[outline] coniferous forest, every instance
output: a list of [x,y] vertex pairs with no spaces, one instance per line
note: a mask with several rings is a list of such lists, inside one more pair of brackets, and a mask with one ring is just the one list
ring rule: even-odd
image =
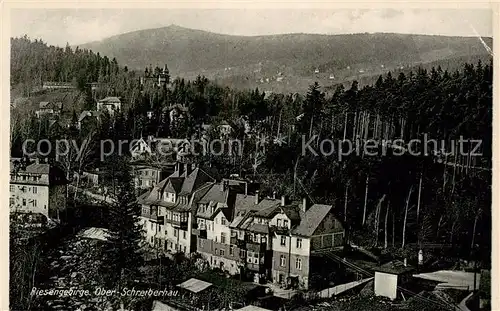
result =
[[[357,232],[369,235],[359,240],[374,245],[400,248],[405,245],[420,242],[460,243],[465,251],[478,244],[485,248],[484,259],[489,258],[491,207],[492,63],[463,64],[462,70],[450,72],[438,67],[429,71],[417,68],[409,74],[380,76],[374,85],[359,86],[356,81],[348,88],[339,85],[332,94],[325,94],[319,85],[311,85],[307,94],[265,94],[257,90],[236,90],[219,86],[201,76],[194,81],[173,78],[170,87],[156,87],[151,84],[140,85],[139,78],[145,73],[132,71],[89,50],[49,47],[42,41],[18,38],[12,40],[12,88],[28,83],[32,88],[47,80],[66,82],[77,80],[83,93],[87,92],[86,83],[98,81],[106,84],[93,95],[86,97],[89,107],[95,104],[93,98],[120,96],[125,108],[112,120],[103,121],[94,138],[130,139],[149,136],[189,138],[200,136],[201,124],[227,122],[232,125],[231,138],[243,138],[246,121],[257,135],[245,143],[242,155],[201,156],[193,161],[203,162],[218,168],[223,174],[240,173],[253,174],[263,182],[265,194],[271,195],[273,190],[297,199],[307,195],[312,201],[333,203],[338,213],[349,225],[354,239]],[[326,138],[335,141],[346,139],[361,145],[363,140],[388,141],[403,140],[406,146],[413,139],[437,140],[437,148],[423,148],[423,143],[418,145],[418,155],[397,155],[393,146],[387,152],[372,156],[357,152],[338,158],[337,153],[322,155],[320,146],[331,152],[330,144],[322,143]],[[13,123],[14,148],[27,137],[48,136],[52,139],[70,135],[83,138],[87,134],[76,131],[48,132],[41,126],[23,126],[28,123],[44,122],[31,117]],[[171,124],[165,114],[166,107],[178,104],[187,107],[188,117],[179,123]],[[262,136],[270,138],[265,154],[255,153],[255,140]],[[465,141],[462,152],[458,152],[460,137]],[[285,144],[272,143],[277,138],[284,138]],[[98,165],[97,156],[87,165]],[[147,118],[147,111],[153,111],[153,118]],[[476,144],[472,140],[482,140],[476,151]],[[145,68],[145,72],[154,72],[154,68]]]
[[[220,175],[241,174],[260,182],[263,195],[272,196],[273,192],[298,200],[306,197],[312,202],[333,205],[336,213],[346,226],[349,240],[354,244],[377,249],[382,253],[397,253],[414,259],[421,244],[453,245],[451,252],[434,255],[462,258],[480,257],[484,267],[490,266],[491,246],[492,88],[493,62],[464,63],[460,70],[450,71],[439,67],[428,70],[416,68],[408,74],[380,76],[374,85],[360,85],[355,80],[349,88],[339,85],[328,94],[318,83],[311,85],[307,94],[269,94],[257,90],[239,90],[220,86],[202,76],[193,81],[171,77],[168,85],[158,87],[149,82],[141,84],[139,78],[160,68],[149,67],[138,71],[119,65],[118,61],[86,50],[48,46],[43,41],[24,38],[11,39],[11,88],[26,97],[34,97],[43,81],[74,82],[89,111],[96,104],[95,100],[108,96],[119,96],[122,101],[122,111],[113,117],[107,115],[92,133],[77,130],[75,118],[82,111],[77,107],[65,107],[68,129],[53,130],[45,120],[17,112],[21,107],[13,108],[11,126],[12,155],[20,155],[23,140],[30,138],[35,140],[69,138],[81,141],[89,137],[95,142],[88,157],[80,167],[67,167],[73,170],[102,166],[99,157],[99,139],[130,140],[147,136],[186,138],[201,137],[202,124],[229,124],[233,128],[228,138],[244,141],[242,153],[193,156],[191,161],[218,169]],[[186,118],[172,125],[167,115],[168,108],[174,105],[186,107]],[[360,146],[362,151],[338,156],[339,149],[346,153],[347,143],[338,146],[337,141],[349,141],[355,147]],[[376,155],[369,154],[361,147],[368,141],[374,142]],[[100,82],[102,87],[92,92],[87,85],[93,82]],[[425,139],[436,141],[437,147],[423,147]],[[252,136],[245,135],[246,123],[251,128]],[[265,148],[255,149],[259,142],[265,142]],[[410,145],[419,154],[409,154]],[[417,138],[421,143],[408,144]],[[214,130],[210,135],[220,137]]]

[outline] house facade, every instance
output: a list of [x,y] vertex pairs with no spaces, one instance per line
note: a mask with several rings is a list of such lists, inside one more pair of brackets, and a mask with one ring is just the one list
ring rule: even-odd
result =
[[187,254],[194,252],[196,248],[192,231],[195,218],[193,213],[196,205],[195,204],[203,195],[210,185],[215,182],[215,179],[202,169],[189,165],[178,166],[175,172],[165,179],[153,187],[153,189],[138,197],[138,201],[142,208],[140,219],[140,223],[143,227],[144,231],[144,237],[150,246],[160,251],[169,252],[181,252]]
[[12,160],[10,171],[10,201],[9,203],[11,212],[16,213],[34,213],[41,214],[48,218],[55,219],[60,219],[60,214],[66,207],[66,192],[67,182],[64,172],[59,168],[53,165],[46,163],[40,163],[37,161],[30,163],[20,160]]
[[121,102],[119,98],[117,97],[107,97],[103,99],[102,99],[97,102],[97,111],[108,111],[111,115],[120,110],[121,110]]
[[249,195],[237,193],[234,200],[234,208],[225,202],[231,203],[220,194],[218,201],[200,200],[197,215],[198,230],[194,231],[198,235],[197,243],[198,251],[209,263],[212,267],[216,267],[233,274],[242,274],[253,279],[257,283],[269,281],[280,284],[307,289],[310,285],[309,279],[315,268],[310,266],[310,259],[313,251],[338,247],[343,245],[345,232],[343,226],[333,215],[331,205],[315,204],[308,206],[305,199],[302,203],[294,202],[287,202],[285,197],[260,199],[257,191],[255,195]]
[[50,115],[51,116],[60,114],[62,110],[62,103],[60,102],[55,103],[49,102],[41,102],[40,101],[39,108],[36,112],[36,116],[39,118],[46,115]]
[[144,164],[139,164],[137,165],[132,165],[133,175],[135,188],[141,190],[145,190],[150,189],[160,182],[162,180],[166,178],[166,170],[161,167],[157,166],[150,165]]

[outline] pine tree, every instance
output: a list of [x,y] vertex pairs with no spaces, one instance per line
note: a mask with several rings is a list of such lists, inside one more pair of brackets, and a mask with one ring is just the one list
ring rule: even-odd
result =
[[113,203],[109,204],[109,237],[104,248],[102,266],[106,281],[109,286],[118,286],[119,289],[129,286],[133,286],[135,280],[140,277],[139,267],[141,266],[142,258],[140,249],[141,233],[141,229],[138,223],[138,219],[140,212],[140,206],[136,201],[131,169],[127,161],[122,157],[115,157],[108,166],[109,180],[112,186],[111,197]]

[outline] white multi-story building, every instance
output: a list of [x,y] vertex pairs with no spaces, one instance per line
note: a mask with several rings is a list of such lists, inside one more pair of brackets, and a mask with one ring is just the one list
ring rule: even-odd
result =
[[67,182],[64,172],[56,166],[46,163],[39,163],[36,161],[32,163],[27,163],[24,161],[11,159],[10,176],[10,211],[16,213],[34,213],[41,214],[52,219],[60,219],[60,214],[66,207],[66,192]]
[[195,203],[208,190],[210,185],[214,183],[215,179],[202,169],[188,165],[183,166],[178,166],[173,174],[154,186],[153,189],[145,193],[138,198],[138,202],[142,205],[142,210],[140,220],[144,230],[145,238],[149,245],[159,250],[169,252],[181,252],[187,254],[194,252],[196,247],[192,233],[194,221]]
[[102,111],[107,110],[111,115],[120,110],[121,110],[121,102],[119,98],[117,97],[107,97],[103,99],[102,99],[97,102],[97,111]]

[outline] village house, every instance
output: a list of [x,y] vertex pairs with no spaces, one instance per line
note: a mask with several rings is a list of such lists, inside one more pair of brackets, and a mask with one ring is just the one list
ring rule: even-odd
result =
[[138,197],[138,201],[142,208],[140,223],[144,227],[145,238],[151,247],[161,251],[170,252],[181,252],[188,254],[195,251],[196,245],[193,241],[192,229],[195,220],[194,215],[194,210],[197,202],[215,181],[213,177],[202,169],[193,165],[187,164],[184,165],[178,164],[174,173],[154,186],[153,189]]
[[42,116],[49,115],[53,116],[54,115],[58,115],[61,113],[62,109],[62,103],[60,102],[55,103],[44,101],[46,102],[40,102],[39,107],[40,108],[36,111],[36,115],[39,119]]
[[47,81],[43,83],[42,88],[45,89],[75,89],[76,87],[76,86],[69,82],[59,82]]
[[234,210],[232,201],[220,192],[217,198],[210,203],[200,200],[197,215],[198,251],[209,263],[213,267],[217,267],[232,274],[243,274],[247,277],[251,277],[257,283],[261,283],[271,279],[274,283],[307,289],[309,285],[309,278],[314,269],[310,265],[310,258],[313,251],[324,249],[332,249],[343,245],[345,232],[341,224],[332,214],[332,206],[319,204],[308,206],[306,199],[301,203],[293,202],[289,204],[284,196],[280,199],[272,198],[261,199],[257,190],[256,195],[249,195],[237,193],[234,200]]
[[150,139],[148,142],[143,138],[141,136],[141,138],[137,140],[132,142],[130,146],[130,150],[131,156],[133,159],[138,159],[153,155],[152,154],[151,146],[149,142],[151,142]]
[[219,268],[234,275],[239,273],[241,265],[243,259],[235,248],[230,245],[230,223],[234,217],[235,210],[234,206],[237,193],[246,193],[248,185],[245,181],[229,180],[224,180],[218,184],[212,184],[204,196],[203,195],[197,203],[196,220],[196,229],[192,231],[197,237],[197,250],[212,268]]
[[160,166],[143,163],[136,163],[131,165],[132,167],[135,188],[141,190],[146,190],[150,189],[160,182],[161,180],[165,179],[168,172],[166,168]]
[[154,86],[161,87],[168,85],[170,82],[170,76],[169,71],[167,65],[166,65],[161,69],[157,66],[154,71],[152,69],[151,71],[146,69],[144,76],[140,77],[140,83],[141,85],[145,85],[147,83],[152,83]]
[[97,111],[107,111],[112,115],[116,112],[120,110],[121,110],[121,102],[119,98],[117,97],[107,97],[103,99],[102,99],[97,102]]
[[86,129],[84,128],[90,129],[96,129],[99,123],[100,113],[97,111],[88,111],[86,110],[81,112],[78,118],[78,122],[77,126],[79,130]]
[[48,218],[56,220],[60,220],[60,213],[66,209],[66,193],[67,181],[63,170],[56,166],[48,163],[39,163],[38,159],[32,162],[26,160],[16,159],[12,159],[10,166],[10,198],[9,205],[12,213],[30,213],[41,214]]

